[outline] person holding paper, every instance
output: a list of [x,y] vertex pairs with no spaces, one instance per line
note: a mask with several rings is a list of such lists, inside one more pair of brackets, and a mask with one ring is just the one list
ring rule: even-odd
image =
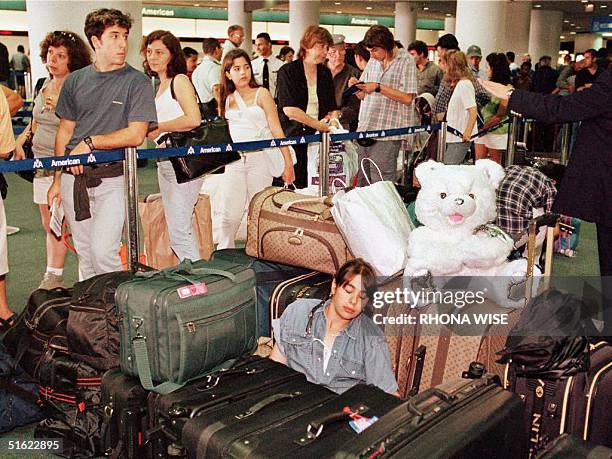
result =
[[[41,89],[35,94],[32,115],[32,121],[17,140],[14,159],[25,159],[24,145],[29,138],[32,151],[36,158],[54,156],[55,137],[59,126],[59,119],[56,115],[55,109],[64,81],[70,73],[91,64],[90,52],[82,39],[75,33],[68,31],[55,31],[48,34],[40,45],[40,56],[49,73],[49,78],[45,79]],[[47,200],[47,193],[53,181],[54,170],[49,169],[37,170],[33,183],[33,202],[38,205],[43,227],[46,233],[46,270],[38,288],[46,289],[65,288],[63,280],[63,271],[67,248],[59,235],[54,235],[50,229],[51,212]],[[58,210],[61,205],[53,203]]]

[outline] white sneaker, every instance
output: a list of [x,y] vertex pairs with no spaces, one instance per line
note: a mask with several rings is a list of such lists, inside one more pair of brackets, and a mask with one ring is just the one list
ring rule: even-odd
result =
[[15,234],[19,232],[21,228],[7,225],[6,230],[7,228],[7,236]]
[[50,290],[58,288],[66,288],[63,282],[63,277],[52,273],[46,272],[43,277],[43,279],[38,288],[43,289]]

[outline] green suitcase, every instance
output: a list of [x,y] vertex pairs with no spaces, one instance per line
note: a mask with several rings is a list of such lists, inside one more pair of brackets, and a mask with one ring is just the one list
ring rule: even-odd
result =
[[121,348],[120,363],[122,371],[129,375],[138,376],[144,388],[164,394],[169,393],[183,386],[190,381],[214,371],[231,366],[236,359],[253,352],[257,345],[257,316],[255,296],[255,272],[242,264],[224,260],[191,262],[187,259],[176,267],[158,271],[138,273],[134,279],[120,285],[114,298],[121,314],[120,332],[121,336]]

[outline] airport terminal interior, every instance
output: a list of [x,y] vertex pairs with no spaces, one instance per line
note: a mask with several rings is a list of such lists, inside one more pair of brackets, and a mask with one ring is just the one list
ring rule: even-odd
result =
[[136,459],[247,457],[380,458],[612,458],[612,1],[584,0],[147,0],[82,1],[0,0],[0,144],[0,192],[0,323],[0,458],[105,457]]

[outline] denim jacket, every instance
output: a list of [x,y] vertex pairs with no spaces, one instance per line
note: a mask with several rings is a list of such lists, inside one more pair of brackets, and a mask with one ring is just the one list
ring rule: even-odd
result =
[[398,388],[390,362],[390,356],[386,340],[381,330],[368,316],[361,314],[350,323],[335,339],[327,367],[324,372],[324,340],[327,327],[327,321],[323,306],[314,310],[309,327],[309,317],[313,309],[322,302],[316,299],[299,299],[287,307],[279,320],[274,321],[273,325],[277,344],[281,352],[286,356],[288,366],[297,371],[304,373],[309,381],[322,385],[337,393],[341,393],[360,383],[374,385],[389,393],[395,393]]

